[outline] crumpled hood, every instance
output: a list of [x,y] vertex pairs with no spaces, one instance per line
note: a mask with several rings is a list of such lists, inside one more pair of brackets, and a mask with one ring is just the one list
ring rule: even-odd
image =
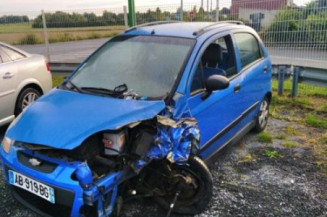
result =
[[128,100],[106,97],[84,94],[58,89],[54,89],[46,95],[42,97],[26,109],[23,113],[10,127],[7,132],[6,136],[16,141],[24,142],[34,144],[39,144],[61,149],[73,149],[81,144],[89,136],[97,132],[105,130],[113,130],[134,122],[153,118],[166,107],[164,101],[154,101]]

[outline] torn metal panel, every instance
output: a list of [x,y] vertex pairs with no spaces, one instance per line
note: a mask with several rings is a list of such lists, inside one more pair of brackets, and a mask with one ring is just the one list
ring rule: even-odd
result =
[[186,162],[190,154],[198,149],[198,145],[200,141],[200,133],[197,124],[196,120],[193,118],[186,118],[176,121],[170,118],[163,116],[157,116],[158,122],[158,133],[155,144],[150,150],[147,154],[147,157],[151,159],[160,159],[166,157],[172,163],[179,163]]
[[48,94],[42,97],[25,110],[24,115],[8,129],[7,136],[14,140],[29,143],[38,144],[61,149],[73,149],[78,146],[88,137],[99,131],[108,130],[113,130],[126,125],[155,117],[160,112],[165,108],[165,104],[163,100],[157,101],[128,100],[76,93],[76,92],[54,89]]

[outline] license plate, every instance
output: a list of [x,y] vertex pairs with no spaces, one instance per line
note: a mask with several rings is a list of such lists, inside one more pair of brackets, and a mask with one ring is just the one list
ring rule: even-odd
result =
[[50,202],[54,204],[55,202],[54,189],[44,184],[32,179],[21,174],[11,170],[8,171],[9,175],[9,182],[10,184],[18,187],[28,191]]

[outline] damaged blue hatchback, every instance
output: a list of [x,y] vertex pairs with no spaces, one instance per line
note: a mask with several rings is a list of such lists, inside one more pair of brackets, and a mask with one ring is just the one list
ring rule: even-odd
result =
[[271,64],[266,49],[255,31],[239,22],[207,23],[166,22],[152,23],[134,27],[111,39],[84,61],[64,82],[24,110],[9,127],[3,140],[0,151],[5,179],[15,198],[23,204],[43,216],[100,216],[119,216],[122,206],[126,201],[135,197],[151,197],[170,213],[176,213],[192,215],[204,211],[210,200],[213,188],[213,180],[206,163],[213,161],[216,153],[225,146],[236,142],[250,130],[262,131],[267,124],[269,103],[271,99]]

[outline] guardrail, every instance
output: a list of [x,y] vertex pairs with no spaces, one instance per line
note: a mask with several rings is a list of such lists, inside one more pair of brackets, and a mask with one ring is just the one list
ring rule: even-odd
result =
[[76,69],[79,64],[80,63],[66,63],[50,62],[50,67],[52,74],[57,75],[67,75],[74,71]]
[[327,89],[327,71],[326,69],[322,69],[309,67],[302,67],[290,65],[273,65],[272,76],[278,79],[278,95],[282,95],[284,91],[284,81],[287,79],[291,79],[292,83],[291,96],[294,97],[297,95],[298,89],[298,85],[299,83],[303,83],[321,87],[326,87]]

